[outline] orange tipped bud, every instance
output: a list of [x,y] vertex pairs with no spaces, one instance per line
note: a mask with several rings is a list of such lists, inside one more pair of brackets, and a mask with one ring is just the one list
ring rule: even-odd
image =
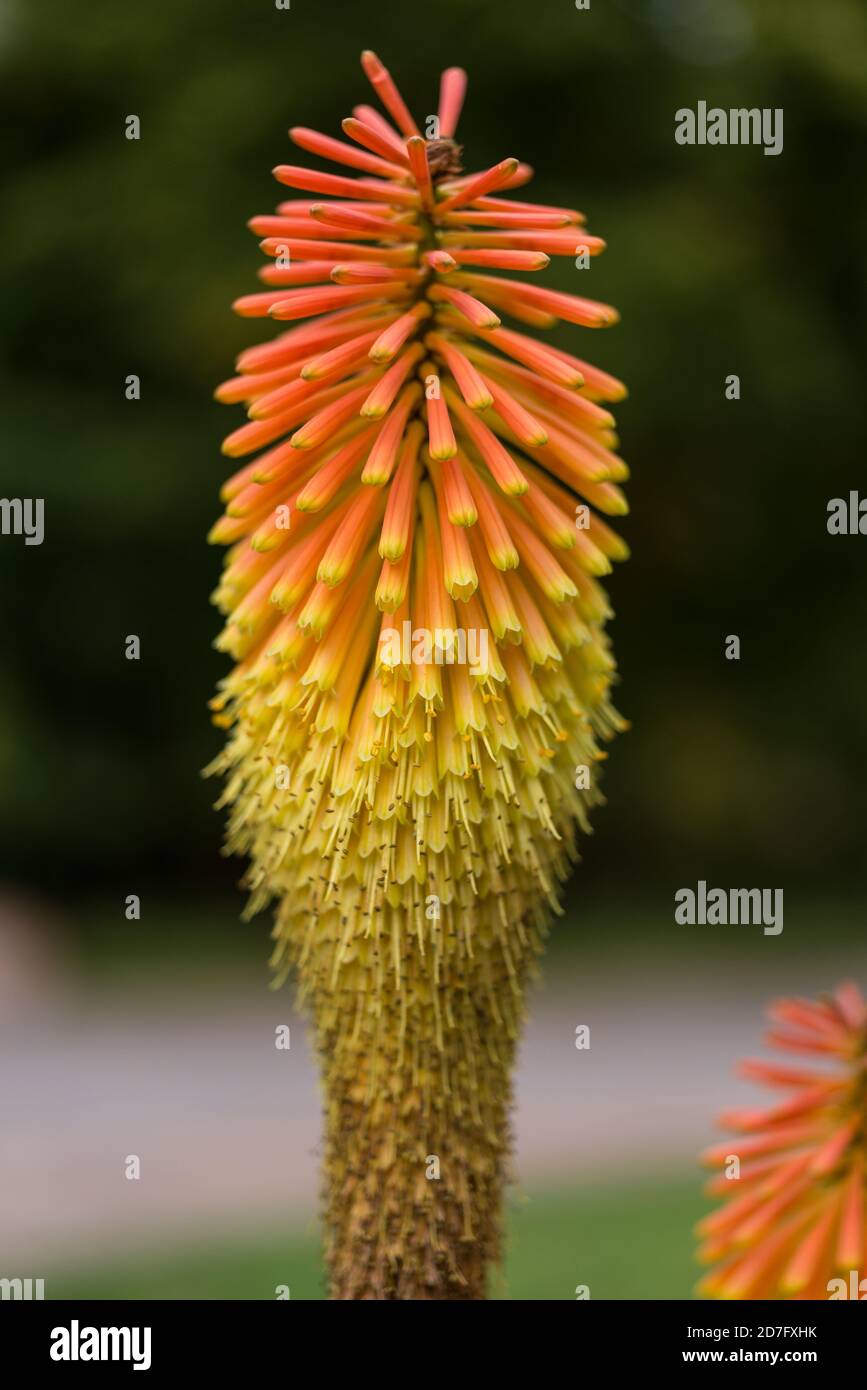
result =
[[431,309],[426,303],[420,302],[396,319],[376,340],[370,349],[369,356],[376,363],[390,362],[397,354],[411,335],[418,330],[420,323],[431,314]]
[[416,382],[405,388],[399,400],[381,427],[367,460],[361,479],[362,483],[379,489],[388,481],[395,466],[409,416],[421,394],[421,388]]
[[464,101],[467,83],[467,73],[459,67],[451,67],[443,72],[441,79],[438,113],[440,138],[451,138],[455,133]]
[[382,417],[388,411],[410,372],[423,355],[423,347],[417,343],[412,345],[396,359],[372,389],[362,405],[360,412],[362,416],[376,419]]
[[355,117],[342,120],[342,127],[345,133],[367,149],[389,161],[393,160],[408,167],[408,155],[393,132],[390,140],[373,125],[364,123]]
[[452,458],[458,450],[446,403],[439,389],[439,377],[426,378],[436,385],[435,394],[426,391],[426,405],[428,428],[428,445],[431,458],[437,461]]
[[463,181],[462,185],[448,198],[438,204],[437,213],[440,218],[453,210],[474,201],[483,195],[507,186],[519,167],[519,160],[511,158],[502,161],[488,170],[481,173],[470,179]]
[[397,124],[399,130],[406,136],[418,136],[419,131],[390,74],[374,52],[367,50],[362,55],[362,66],[365,73],[383,104]]
[[279,165],[272,171],[275,178],[280,182],[291,187],[337,197],[382,202],[403,207],[416,208],[420,206],[419,193],[404,186],[376,179],[353,179],[306,169],[299,166]]
[[498,316],[485,304],[462,290],[448,286],[434,285],[429,292],[430,300],[446,302],[454,306],[468,321],[474,328],[497,328],[501,322]]

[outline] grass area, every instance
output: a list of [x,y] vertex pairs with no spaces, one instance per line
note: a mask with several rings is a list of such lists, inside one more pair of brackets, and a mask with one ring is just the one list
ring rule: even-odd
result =
[[[510,1202],[508,1254],[504,1272],[496,1277],[492,1297],[509,1300],[573,1300],[577,1284],[588,1285],[592,1299],[690,1298],[696,1276],[691,1227],[704,1208],[697,1177],[591,1186],[580,1190],[536,1192]],[[92,1299],[274,1299],[277,1285],[288,1284],[293,1300],[315,1300],[324,1298],[318,1234],[289,1226],[245,1239],[227,1239],[133,1257],[122,1262],[48,1271],[46,1290],[51,1298]]]

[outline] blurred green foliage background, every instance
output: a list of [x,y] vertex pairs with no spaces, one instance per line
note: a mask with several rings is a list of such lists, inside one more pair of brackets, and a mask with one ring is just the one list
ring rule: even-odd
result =
[[[562,327],[559,339],[627,380],[632,393],[619,415],[633,513],[621,528],[635,553],[613,579],[622,709],[635,727],[613,750],[607,782],[609,802],[575,883],[576,901],[660,895],[666,920],[674,886],[706,880],[784,885],[789,894],[851,896],[864,885],[863,790],[867,761],[864,539],[827,536],[826,502],[865,483],[865,128],[867,124],[867,10],[861,1],[621,0],[578,12],[570,0],[438,0],[436,5],[360,0],[296,0],[283,12],[271,0],[5,1],[0,8],[0,127],[5,173],[2,495],[46,498],[44,546],[0,540],[4,631],[0,699],[0,839],[4,877],[70,901],[146,887],[199,897],[213,891],[233,915],[236,868],[218,858],[221,827],[199,772],[220,744],[204,705],[226,664],[210,647],[219,625],[207,602],[222,558],[204,543],[227,468],[218,441],[241,417],[210,399],[237,352],[263,332],[229,313],[232,297],[254,288],[260,254],[244,222],[282,197],[269,169],[295,157],[285,131],[296,122],[334,133],[354,103],[370,100],[357,58],[363,46],[378,50],[420,116],[434,109],[440,68],[463,64],[471,81],[461,129],[471,169],[515,153],[538,171],[529,197],[581,206],[610,249],[585,275],[580,291],[619,305],[623,324],[606,334]],[[754,147],[688,148],[674,144],[674,112],[697,103],[784,108],[786,145],[777,159]],[[576,270],[561,260],[547,280],[574,289]],[[142,661],[124,660],[126,634],[142,636]],[[741,635],[742,661],[724,660],[726,634]],[[124,400],[124,377],[141,375],[142,401]],[[741,375],[742,400],[724,399],[727,374]],[[127,114],[141,116],[141,141],[123,138]]]

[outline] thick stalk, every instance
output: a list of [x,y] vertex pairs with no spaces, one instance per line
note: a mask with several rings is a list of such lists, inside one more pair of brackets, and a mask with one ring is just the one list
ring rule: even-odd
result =
[[325,1098],[325,1143],[323,1202],[331,1298],[337,1299],[477,1301],[486,1297],[489,1271],[500,1260],[502,1200],[510,1147],[511,1073],[523,1009],[523,980],[529,964],[532,932],[522,964],[508,964],[498,944],[479,945],[472,959],[463,952],[449,964],[429,936],[423,955],[416,935],[405,940],[398,979],[392,958],[380,973],[373,943],[354,960],[342,962],[332,988],[322,989],[326,955],[318,950],[299,963],[300,984],[311,994]]

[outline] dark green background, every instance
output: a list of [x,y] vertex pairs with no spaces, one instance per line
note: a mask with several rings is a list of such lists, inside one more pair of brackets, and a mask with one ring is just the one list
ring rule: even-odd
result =
[[[218,442],[242,417],[210,399],[237,351],[262,332],[228,312],[232,297],[254,288],[260,256],[244,222],[280,200],[270,167],[295,156],[285,131],[296,122],[339,134],[339,119],[369,97],[357,54],[369,45],[388,63],[419,117],[435,109],[439,69],[463,64],[471,79],[461,130],[471,169],[515,153],[538,171],[528,197],[580,206],[609,245],[580,290],[619,305],[622,325],[604,334],[563,327],[560,340],[628,380],[632,395],[619,414],[633,512],[621,528],[635,554],[613,579],[622,709],[635,726],[614,748],[606,786],[610,802],[573,886],[573,902],[633,901],[669,935],[673,888],[698,880],[785,887],[788,903],[852,901],[864,885],[866,539],[827,536],[826,502],[865,483],[865,125],[867,121],[867,12],[861,0],[602,3],[577,13],[570,0],[439,0],[435,3],[295,0],[287,13],[265,0],[149,0],[148,4],[21,2],[3,7],[0,125],[4,168],[2,495],[46,498],[45,545],[0,540],[4,608],[0,684],[0,840],[4,878],[76,906],[129,893],[214,903],[233,921],[237,867],[219,859],[220,824],[198,771],[219,746],[204,706],[226,663],[210,649],[219,624],[207,602],[222,556],[204,544],[226,468]],[[683,148],[674,143],[674,112],[697,103],[784,108],[785,148],[776,159],[755,148]],[[562,260],[547,279],[575,289],[575,269]],[[125,634],[142,636],[142,662],[124,660]],[[142,376],[141,402],[124,401],[124,377]],[[739,664],[722,656],[727,633],[743,640]],[[739,373],[743,399],[725,401],[724,378]],[[123,138],[127,113],[141,116],[141,141]],[[147,933],[159,934],[164,915],[151,913]]]

